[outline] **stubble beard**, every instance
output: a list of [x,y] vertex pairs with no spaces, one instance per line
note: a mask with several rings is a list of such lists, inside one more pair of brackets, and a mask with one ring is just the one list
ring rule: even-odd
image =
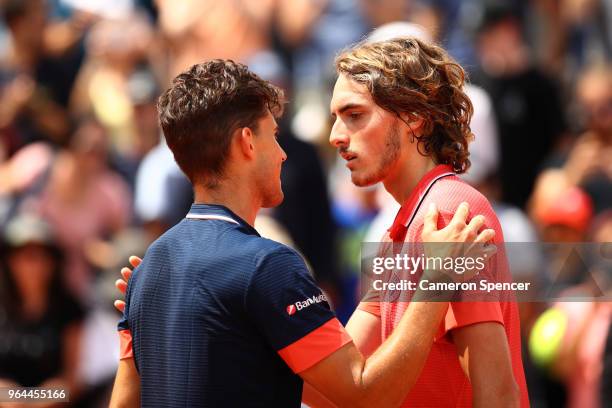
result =
[[384,180],[392,164],[398,159],[400,151],[400,132],[398,124],[394,123],[388,133],[385,142],[385,149],[374,171],[367,173],[360,177],[354,173],[351,174],[352,183],[359,187],[364,187],[372,185]]

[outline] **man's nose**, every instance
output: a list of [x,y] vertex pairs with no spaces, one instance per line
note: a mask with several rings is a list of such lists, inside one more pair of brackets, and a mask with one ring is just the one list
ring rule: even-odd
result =
[[282,162],[285,162],[286,161],[288,156],[287,155],[283,148],[281,148],[281,156]]
[[329,142],[333,147],[337,148],[344,147],[348,146],[350,140],[348,136],[346,131],[339,125],[334,125],[330,133]]

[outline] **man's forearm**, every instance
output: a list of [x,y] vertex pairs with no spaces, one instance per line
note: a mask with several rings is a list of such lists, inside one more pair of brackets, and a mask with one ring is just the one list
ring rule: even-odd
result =
[[364,392],[363,396],[368,401],[375,402],[378,406],[399,405],[416,381],[427,359],[437,329],[448,308],[448,302],[413,302],[409,306],[399,324],[391,335],[374,354],[364,361],[359,380],[360,387]]
[[471,380],[473,400],[472,405],[477,408],[494,406],[499,407],[519,407],[521,402],[521,393],[514,376],[509,346],[504,327],[496,322],[481,322],[454,329],[450,333],[458,354],[459,362],[466,375]]
[[520,390],[516,382],[512,381],[501,387],[491,390],[487,390],[486,387],[477,387],[473,388],[473,408],[479,408],[497,407],[504,408],[519,408],[521,405],[521,397]]
[[127,358],[120,360],[109,407],[110,408],[115,408],[140,407],[140,378],[135,366],[134,359],[132,358]]

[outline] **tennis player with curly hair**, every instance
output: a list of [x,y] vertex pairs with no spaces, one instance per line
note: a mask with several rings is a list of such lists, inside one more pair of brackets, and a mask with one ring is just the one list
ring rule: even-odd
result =
[[[503,248],[503,236],[499,222],[488,200],[481,194],[456,176],[470,167],[468,144],[472,137],[469,124],[474,109],[464,90],[465,72],[441,47],[415,38],[399,38],[377,42],[363,42],[344,51],[336,59],[337,78],[330,107],[334,122],[329,141],[345,160],[354,184],[365,187],[382,181],[385,188],[402,206],[383,241],[419,243],[428,207],[435,203],[440,211],[439,227],[449,223],[456,208],[467,213],[466,202],[473,213],[467,214],[475,234],[483,227],[495,230],[495,244]],[[452,303],[437,333],[423,370],[401,406],[409,407],[492,407],[529,405],[521,355],[519,320],[517,305],[511,301],[462,301]],[[393,333],[410,303],[391,301],[382,293],[376,298],[363,301],[348,322],[347,330],[363,354],[368,355]],[[500,251],[490,264],[490,273],[508,276],[508,265],[504,253]]]

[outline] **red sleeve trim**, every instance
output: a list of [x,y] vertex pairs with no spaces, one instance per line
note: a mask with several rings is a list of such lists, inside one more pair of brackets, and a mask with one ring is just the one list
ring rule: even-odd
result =
[[436,338],[437,340],[443,337],[452,330],[474,324],[486,322],[497,322],[504,325],[503,316],[499,302],[452,302],[449,307],[447,313]]
[[334,317],[324,324],[310,333],[286,347],[277,352],[294,373],[298,373],[311,367],[333,353],[346,344],[353,341],[337,318]]
[[129,329],[118,331],[120,340],[120,360],[128,358],[133,358],[132,337],[130,330]]
[[377,302],[361,301],[358,306],[357,309],[367,312],[375,316],[380,317],[381,317],[380,302]]

